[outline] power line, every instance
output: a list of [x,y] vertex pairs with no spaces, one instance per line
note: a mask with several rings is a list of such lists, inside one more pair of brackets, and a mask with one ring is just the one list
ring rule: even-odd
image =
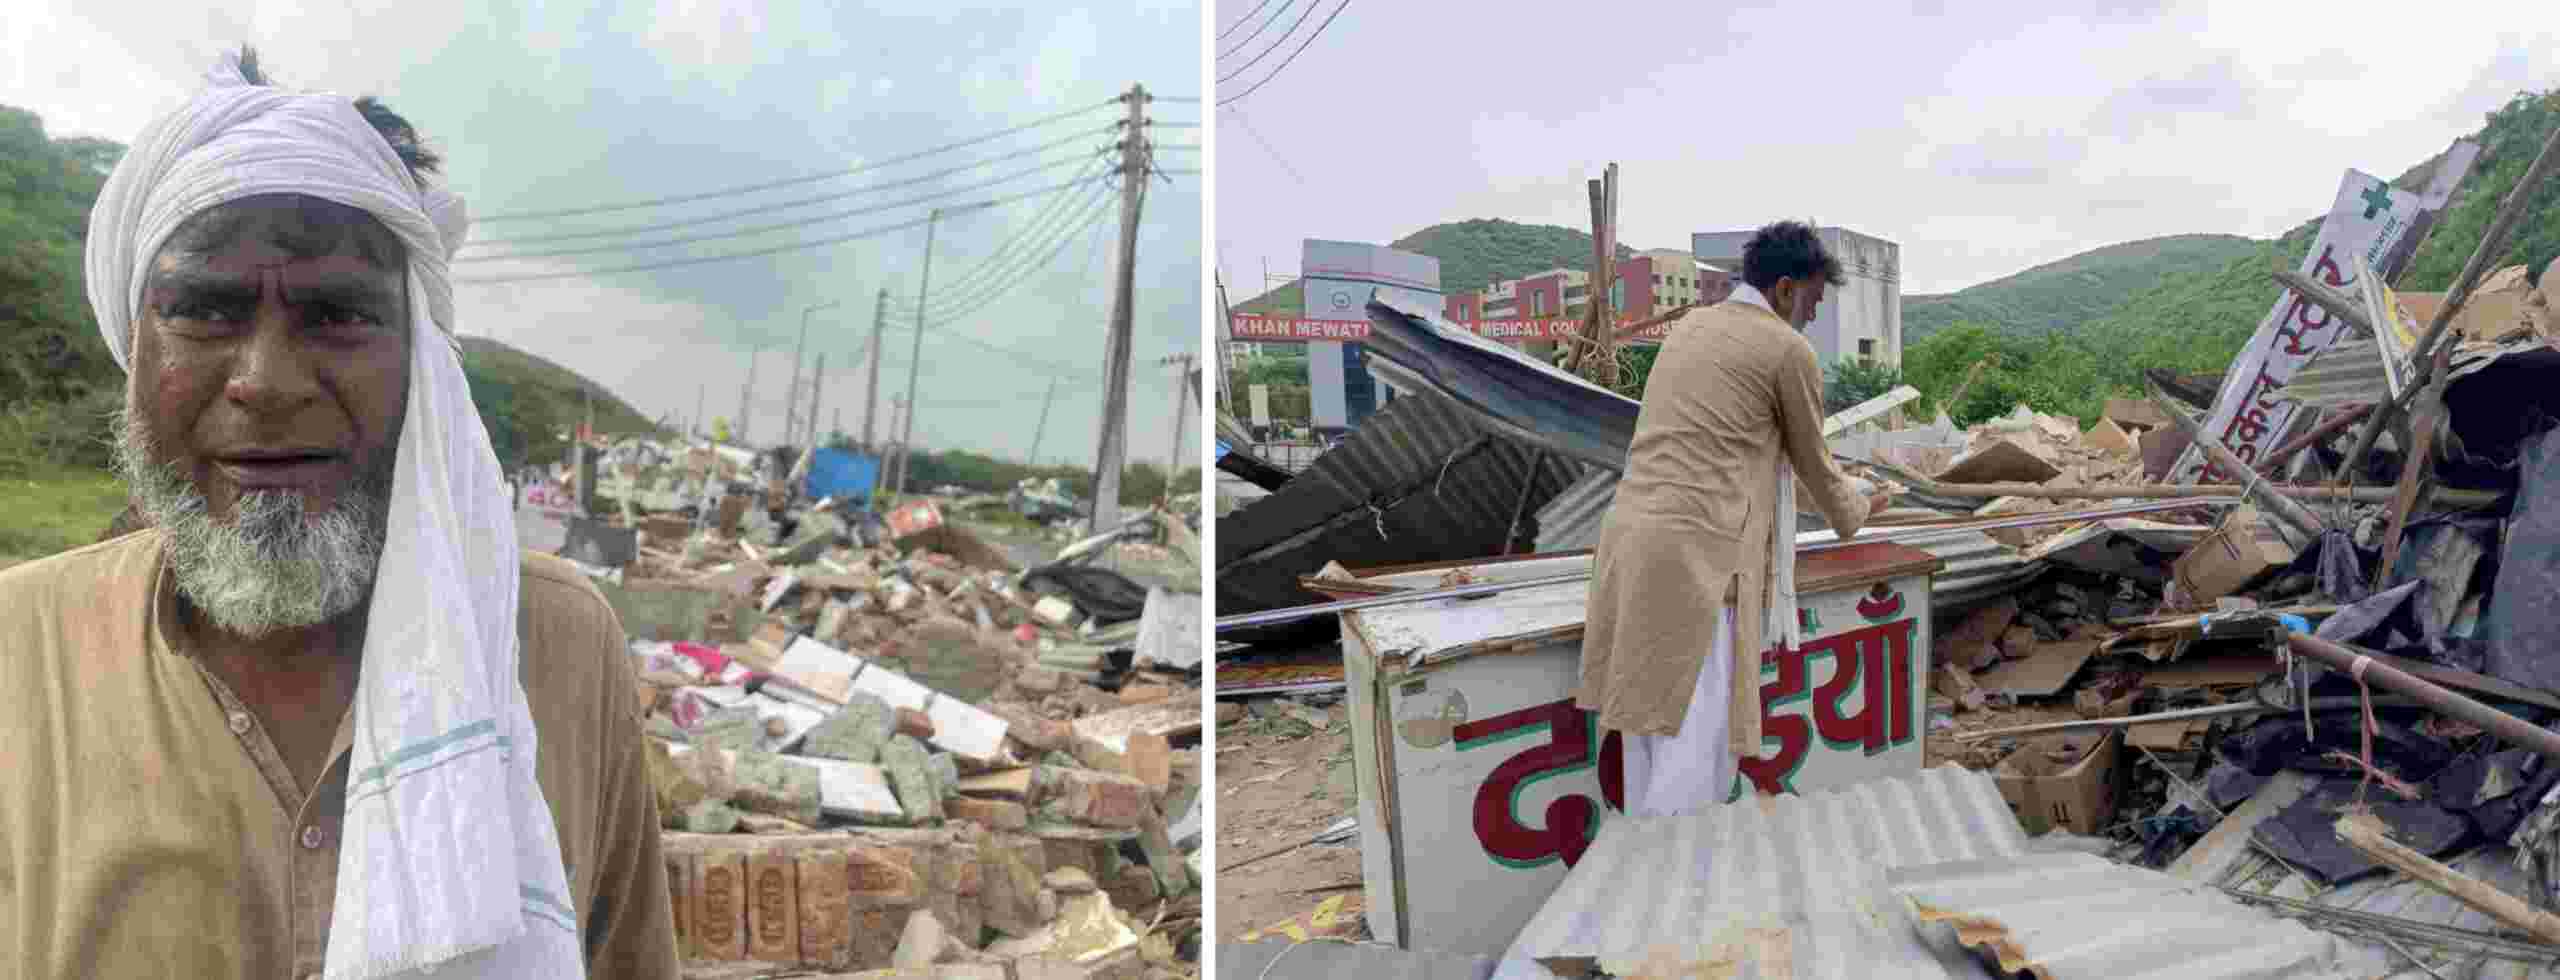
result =
[[650,207],[733,195],[853,175],[991,141],[1002,137],[1048,125],[1121,103],[1124,97],[1117,96],[1108,100],[1044,117],[981,136],[829,173],[731,187],[719,190],[603,205],[549,211],[508,213],[474,217],[478,223],[544,219]]
[[1245,98],[1284,71],[1315,38],[1320,36],[1339,14],[1347,7],[1350,0],[1342,0],[1332,14],[1286,59],[1271,72],[1245,90],[1231,97],[1219,100],[1219,105],[1223,106]]
[[[455,281],[469,283],[505,283],[569,278],[590,278],[603,275],[707,264],[816,248],[890,234],[923,226],[933,219],[926,217],[821,239],[726,254],[557,273],[505,276],[460,278]],[[942,208],[946,217],[956,213],[991,208],[1069,189],[1093,179],[1083,178],[968,205]]]
[[811,197],[683,220],[588,231],[546,234],[466,242],[464,249],[501,245],[527,244],[635,234],[698,225],[814,204],[927,182],[991,164],[1034,155],[1112,132],[1119,127],[1115,124],[1081,132],[1034,147],[919,176]]
[[[1321,4],[1321,0],[1310,0],[1309,4],[1287,32],[1275,39],[1273,43],[1252,59],[1225,75],[1220,76],[1217,80],[1221,84],[1241,74],[1287,42]],[[1275,13],[1274,22],[1279,16]]]
[[[1059,215],[1076,209],[1067,202],[1079,199],[1072,196],[1062,196],[1052,200],[1045,210],[968,271],[951,282],[940,292],[928,297],[928,302],[938,303],[949,297],[965,294],[976,288],[984,273],[1012,255],[1021,244],[1046,233],[1046,226],[1051,225]],[[1082,200],[1089,205],[1092,198],[1107,194],[1109,184],[1104,181],[1097,181],[1092,192],[1083,196]],[[894,297],[890,301],[892,312],[913,313],[914,306]]]
[[491,262],[639,250],[745,236],[813,225],[844,218],[877,213],[953,197],[1007,183],[1025,177],[1098,158],[1101,154],[1093,154],[1082,160],[1067,158],[1012,173],[990,180],[969,184],[899,201],[818,215],[813,217],[749,226],[731,230],[636,242],[611,243],[603,245],[456,258],[455,264]]
[[1273,144],[1259,133],[1258,129],[1252,126],[1241,110],[1236,108],[1232,113],[1242,129],[1267,151],[1281,168],[1302,186],[1306,186],[1306,182],[1302,175],[1282,156]]
[[[991,261],[982,263],[972,270],[970,287],[935,296],[931,301],[936,324],[949,324],[965,318],[1018,287],[1025,276],[1054,262],[1066,242],[1099,222],[1109,202],[1107,193],[1087,196],[1085,209],[1075,219],[1050,230],[1064,232],[1033,248],[1024,258],[1046,248],[1048,253],[1035,262],[1016,261],[1000,274],[990,276],[981,274],[995,264]],[[910,315],[915,312],[912,306],[898,312]],[[950,298],[965,293],[965,299]]]
[[1150,101],[1156,101],[1181,104],[1197,104],[1202,100],[1196,96],[1169,96],[1150,94]]
[[1216,39],[1221,40],[1249,21],[1265,7],[1269,4],[1270,0],[1262,0],[1253,10],[1248,12],[1231,24],[1217,35]]

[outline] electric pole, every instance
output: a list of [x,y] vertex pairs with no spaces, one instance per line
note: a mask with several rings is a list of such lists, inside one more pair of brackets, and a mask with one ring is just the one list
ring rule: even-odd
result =
[[1149,98],[1142,84],[1134,84],[1125,96],[1127,115],[1122,134],[1120,170],[1123,196],[1113,303],[1106,354],[1102,424],[1095,466],[1094,497],[1089,534],[1118,526],[1118,497],[1126,451],[1125,428],[1133,322],[1135,240],[1150,165],[1145,110]]
[[865,452],[885,461],[882,449],[874,440],[874,425],[879,393],[879,371],[888,295],[888,290],[884,287],[878,291],[869,373],[867,404],[864,413],[862,446]]
[[910,468],[918,377],[920,372],[921,344],[924,330],[932,260],[936,230],[944,209],[936,208],[929,213],[924,256],[920,279],[916,318],[916,328],[911,357],[906,416],[903,426],[897,480],[892,493],[904,497]]
[[1030,453],[1030,466],[1038,466],[1039,449],[1045,436],[1045,429],[1059,381],[1053,377],[1043,404],[1043,410],[1038,424],[1035,429],[1035,436]]
[[825,352],[819,354],[815,369],[810,376],[810,391],[804,425],[804,440],[802,444],[807,451],[812,451],[819,446],[818,416],[823,380]]
[[803,418],[799,412],[806,354],[807,338],[811,317],[814,312],[839,306],[840,300],[804,307],[801,329],[793,366],[793,379],[786,397],[786,430],[783,437],[783,445],[798,445],[808,434],[804,429],[814,429],[815,417]]
[[1157,363],[1177,366],[1176,403],[1172,447],[1169,453],[1170,463],[1165,480],[1165,497],[1172,496],[1173,483],[1180,473],[1185,456],[1183,449],[1183,434],[1187,421],[1187,411],[1195,395],[1188,389],[1195,355],[1187,351],[1160,359]]
[[704,404],[707,398],[707,382],[698,387],[697,410],[690,421],[689,430],[689,436],[696,438],[700,437],[703,429],[702,420],[704,409]]
[[757,356],[760,352],[760,348],[750,348],[745,386],[742,387],[739,413],[734,442],[742,447],[749,445],[749,427],[751,396],[753,390]]

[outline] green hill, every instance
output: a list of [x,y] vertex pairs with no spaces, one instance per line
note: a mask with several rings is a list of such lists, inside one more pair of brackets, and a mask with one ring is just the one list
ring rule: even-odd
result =
[[522,461],[547,462],[559,459],[566,444],[561,435],[586,417],[585,393],[593,390],[595,429],[605,435],[648,434],[659,432],[658,426],[611,391],[554,362],[485,337],[463,337],[461,343],[465,372],[500,461],[512,467]]
[[2202,234],[2169,236],[2102,247],[1951,293],[1905,296],[1903,308],[1904,343],[1915,343],[1957,322],[1977,323],[2004,332],[2027,334],[2071,332],[2107,314],[2130,297],[2181,275],[2218,270],[2237,258],[2257,252],[2261,243],[2240,236]]
[[[1439,259],[1442,290],[1453,293],[1481,289],[1493,283],[1557,268],[1589,269],[1595,245],[1589,233],[1560,226],[1523,224],[1497,219],[1474,219],[1430,226],[1390,243],[1390,247]],[[1302,314],[1302,280],[1293,280],[1233,307],[1234,313],[1294,317]],[[1622,258],[1634,256],[1634,249],[1621,244],[1618,251]]]

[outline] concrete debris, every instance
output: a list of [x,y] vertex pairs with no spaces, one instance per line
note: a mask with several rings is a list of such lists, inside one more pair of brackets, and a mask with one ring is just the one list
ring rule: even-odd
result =
[[[612,504],[586,523],[581,556],[629,631],[653,788],[669,832],[667,853],[685,956],[695,967],[829,973],[906,969],[948,976],[1113,975],[1119,955],[1138,965],[1137,936],[1118,908],[1163,913],[1193,951],[1200,917],[1190,851],[1149,846],[1148,835],[1197,805],[1200,653],[1198,596],[1096,567],[1072,570],[1081,590],[1047,591],[1019,563],[1056,549],[1064,531],[1031,528],[998,497],[915,499],[875,512],[861,489],[816,501],[794,494],[760,455],[703,447],[653,463],[643,443],[598,484]],[[1197,548],[1195,497],[1147,511],[1077,559],[1125,568]],[[1074,749],[1083,720],[1112,740],[1097,772]],[[1102,887],[1132,871],[1149,885],[1140,903],[1114,907]],[[1187,728],[1159,716],[1180,706],[1194,715]],[[1174,589],[1192,589],[1193,573],[1165,573]],[[1148,623],[1121,599],[1145,595]]]

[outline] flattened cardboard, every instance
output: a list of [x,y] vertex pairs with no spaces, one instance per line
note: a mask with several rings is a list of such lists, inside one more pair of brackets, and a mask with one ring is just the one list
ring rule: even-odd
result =
[[2004,694],[2014,697],[2047,697],[2058,693],[2096,652],[2101,644],[2096,639],[2036,644],[2030,656],[2006,662],[1975,677],[1976,686],[1988,693]]

